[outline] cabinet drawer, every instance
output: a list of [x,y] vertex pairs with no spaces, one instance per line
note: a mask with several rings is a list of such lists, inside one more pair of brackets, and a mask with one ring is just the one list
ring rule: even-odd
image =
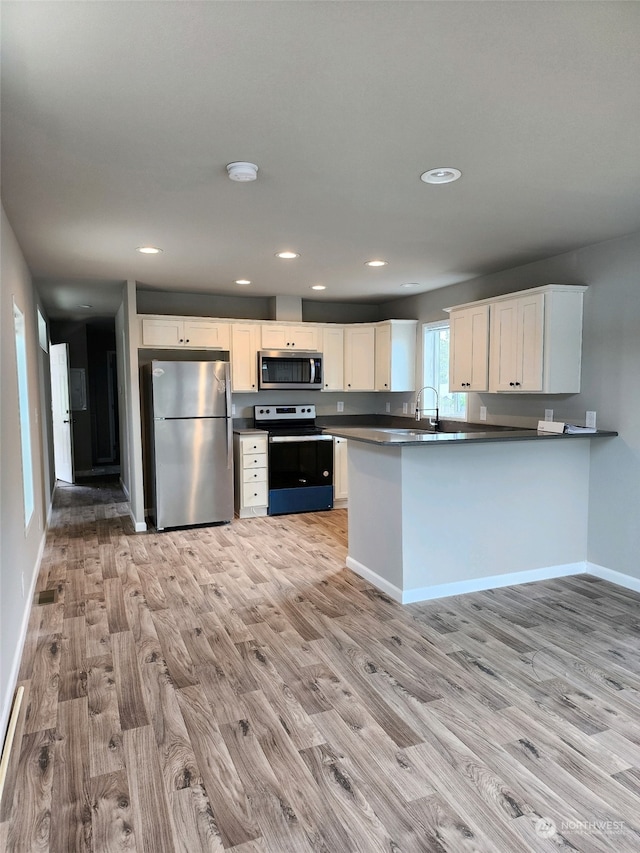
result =
[[254,438],[244,438],[241,443],[242,451],[243,456],[261,454],[267,454],[267,438],[262,436]]
[[268,502],[267,497],[267,482],[255,484],[253,487],[251,484],[245,484],[243,491],[243,504],[245,507],[258,506],[266,506]]
[[255,454],[253,455],[243,455],[242,460],[242,466],[244,469],[263,468],[267,467],[267,454]]
[[258,483],[263,483],[267,481],[267,468],[251,468],[249,469],[243,470],[243,481],[245,484]]

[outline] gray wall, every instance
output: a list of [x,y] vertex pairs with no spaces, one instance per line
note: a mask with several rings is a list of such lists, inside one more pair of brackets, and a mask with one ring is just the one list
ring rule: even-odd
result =
[[[198,293],[175,293],[142,289],[138,284],[136,297],[138,314],[158,314],[186,316],[203,316],[240,319],[272,319],[273,311],[272,301],[269,297],[241,296],[232,296]],[[379,318],[379,306],[367,303],[349,303],[302,299],[302,319],[306,322],[376,322]]]
[[[43,417],[50,417],[41,410],[49,398],[41,383],[49,384],[48,359],[38,345],[36,313],[37,299],[25,261],[3,208],[1,219],[1,316],[0,473],[0,742],[4,735],[12,698],[41,547],[44,540],[44,530],[51,502],[50,451],[47,442],[47,431],[41,427]],[[12,302],[14,298],[26,320],[28,373],[31,438],[34,478],[34,512],[29,526],[25,532],[23,506],[20,431],[16,360]]]
[[384,318],[415,318],[427,322],[447,318],[443,308],[473,300],[550,283],[586,284],[583,342],[582,391],[574,395],[522,395],[470,394],[470,420],[479,420],[479,405],[487,405],[489,422],[533,426],[543,417],[545,408],[553,408],[555,419],[584,423],[585,411],[596,410],[598,428],[618,430],[620,438],[592,442],[590,484],[588,560],[607,568],[640,578],[640,526],[637,522],[637,509],[640,504],[640,233],[587,247],[538,262],[442,289],[386,303],[382,306]]

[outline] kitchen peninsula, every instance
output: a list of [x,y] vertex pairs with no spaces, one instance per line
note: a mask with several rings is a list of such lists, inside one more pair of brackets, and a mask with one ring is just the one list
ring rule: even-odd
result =
[[588,486],[591,441],[618,435],[614,432],[574,435],[543,434],[530,430],[449,433],[339,427],[328,430],[335,436],[348,439],[349,513],[347,566],[396,600],[405,603],[586,571],[587,554]]

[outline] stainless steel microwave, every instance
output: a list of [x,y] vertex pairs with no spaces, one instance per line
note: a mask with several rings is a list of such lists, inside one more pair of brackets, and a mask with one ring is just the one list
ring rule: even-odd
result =
[[318,352],[301,351],[261,350],[258,354],[258,376],[260,389],[294,390],[298,389],[309,390],[320,390],[322,386],[322,353]]

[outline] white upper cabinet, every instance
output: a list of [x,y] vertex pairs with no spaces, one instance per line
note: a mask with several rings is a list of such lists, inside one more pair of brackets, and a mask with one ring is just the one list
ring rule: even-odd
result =
[[450,315],[449,391],[488,391],[489,314],[489,304],[457,309],[452,309]]
[[544,308],[545,294],[537,293],[518,298],[502,300],[491,305],[490,391],[543,392],[543,356]]
[[375,328],[375,387],[376,391],[409,392],[415,391],[415,370],[417,321],[411,320],[391,320],[377,324]]
[[141,322],[141,339],[143,347],[168,348],[219,349],[228,350],[230,346],[230,323],[204,318],[157,316],[143,316]]
[[351,391],[375,391],[375,325],[364,325],[345,326],[344,339],[344,390]]
[[296,325],[281,325],[273,323],[262,325],[262,349],[284,350],[293,348],[310,351],[319,351],[320,336],[318,327],[310,324]]
[[260,332],[260,325],[246,323],[246,324],[234,323],[231,328],[231,366],[232,392],[258,392],[257,369],[257,355]]
[[[489,392],[560,394],[580,392],[583,306],[583,295],[588,287],[575,285],[547,285],[495,298],[451,308],[451,390],[486,390],[479,378],[475,386],[475,375],[480,376],[482,361],[482,346],[477,343],[482,337],[483,321],[477,316],[475,333],[468,311],[489,310],[489,374],[488,388]],[[468,364],[472,366],[471,379],[466,378]],[[472,382],[471,386],[462,386],[461,382]]]
[[342,326],[328,325],[322,328],[322,343],[321,350],[323,354],[323,391],[340,391],[344,389],[344,330]]

